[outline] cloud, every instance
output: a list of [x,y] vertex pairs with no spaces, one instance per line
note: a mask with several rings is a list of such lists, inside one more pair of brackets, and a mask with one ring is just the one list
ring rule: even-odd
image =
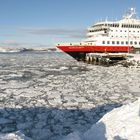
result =
[[23,37],[25,35],[23,34],[1,34],[2,36],[7,37]]
[[58,28],[51,29],[47,28],[49,29],[45,28],[33,28],[35,29],[31,28],[24,28],[20,30],[23,31],[25,33],[36,35],[48,35],[61,36],[75,38],[85,38],[86,34],[86,30],[84,29],[61,29],[63,28],[59,29],[60,28],[56,29]]
[[54,46],[51,44],[45,44],[47,45],[43,44],[35,43],[30,43],[20,42],[13,40],[7,40],[2,42],[0,42],[1,46],[1,47],[10,48],[46,48],[47,47],[51,48]]
[[[86,31],[85,29],[81,29],[61,28],[44,28],[20,27],[10,27],[12,28],[8,27],[10,28],[9,32],[9,34],[5,28],[2,29],[6,31],[1,33],[1,36],[3,36],[3,40],[0,41],[0,43],[2,47],[23,48],[27,48],[40,47],[44,48],[45,47],[55,47],[55,44],[58,42],[68,42],[72,40],[80,40],[85,38],[86,36]],[[28,39],[31,38],[31,40]]]

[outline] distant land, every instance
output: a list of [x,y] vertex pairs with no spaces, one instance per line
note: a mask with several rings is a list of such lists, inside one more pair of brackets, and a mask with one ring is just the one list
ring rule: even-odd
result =
[[27,51],[25,52],[30,51],[45,52],[59,52],[59,50],[58,49],[53,47],[51,48],[12,48],[8,47],[10,48],[4,47],[0,47],[0,52],[4,53],[8,52],[12,52],[10,53],[15,52],[24,52]]

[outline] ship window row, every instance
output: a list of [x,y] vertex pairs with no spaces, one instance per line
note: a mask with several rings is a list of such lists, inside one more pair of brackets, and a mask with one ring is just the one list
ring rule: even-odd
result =
[[[139,33],[140,31],[138,31],[132,30],[134,31],[128,30],[130,31],[124,30],[115,30],[115,32],[134,32],[135,34],[135,32]],[[112,33],[114,30],[111,30]]]
[[127,44],[134,45],[138,45],[139,44],[140,46],[140,42],[134,41],[102,41],[102,44],[115,44],[120,45],[118,44],[125,45],[129,45]]
[[112,24],[105,24],[105,26],[110,27],[119,27],[119,24],[114,24],[116,23]]
[[105,23],[107,24],[99,24],[91,26],[93,27],[100,27],[104,26],[109,27],[119,27],[119,24],[117,23],[109,24]]
[[93,27],[100,27],[104,25],[105,24],[98,24],[96,25],[91,26]]
[[[113,37],[120,38],[128,38],[128,36],[116,36],[118,35],[114,36],[113,35],[110,37],[115,38]],[[134,38],[137,39],[135,38],[140,38],[139,36],[133,36],[130,38]],[[129,37],[130,37],[130,36],[129,35]]]
[[[98,24],[91,27],[99,27],[103,26],[110,27],[119,27],[119,23],[107,24],[108,23],[104,24]],[[122,24],[121,27],[124,28],[140,28],[140,25],[134,24]]]
[[[127,34],[127,32],[140,33],[140,31],[138,31],[132,30],[134,31],[130,30],[128,31],[126,30],[111,30],[111,32],[115,31],[116,32],[126,32]],[[93,32],[106,31],[106,32],[108,31],[104,28],[99,29],[89,30],[89,32]]]
[[122,28],[140,28],[140,25],[130,24],[122,24]]
[[105,31],[107,29],[102,28],[100,29],[89,30],[89,32],[96,32],[101,31]]

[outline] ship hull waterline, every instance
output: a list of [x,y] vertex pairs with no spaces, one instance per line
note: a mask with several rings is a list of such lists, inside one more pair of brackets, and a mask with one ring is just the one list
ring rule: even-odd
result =
[[131,46],[132,47],[128,46],[63,46],[60,45],[56,47],[58,48],[69,55],[75,59],[79,61],[84,61],[87,53],[126,53],[131,52],[133,51],[133,47]]

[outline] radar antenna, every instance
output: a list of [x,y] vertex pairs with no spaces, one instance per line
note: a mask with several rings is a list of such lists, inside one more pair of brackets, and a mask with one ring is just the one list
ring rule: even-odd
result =
[[130,8],[123,17],[123,18],[128,19],[136,19],[136,13],[135,8]]

